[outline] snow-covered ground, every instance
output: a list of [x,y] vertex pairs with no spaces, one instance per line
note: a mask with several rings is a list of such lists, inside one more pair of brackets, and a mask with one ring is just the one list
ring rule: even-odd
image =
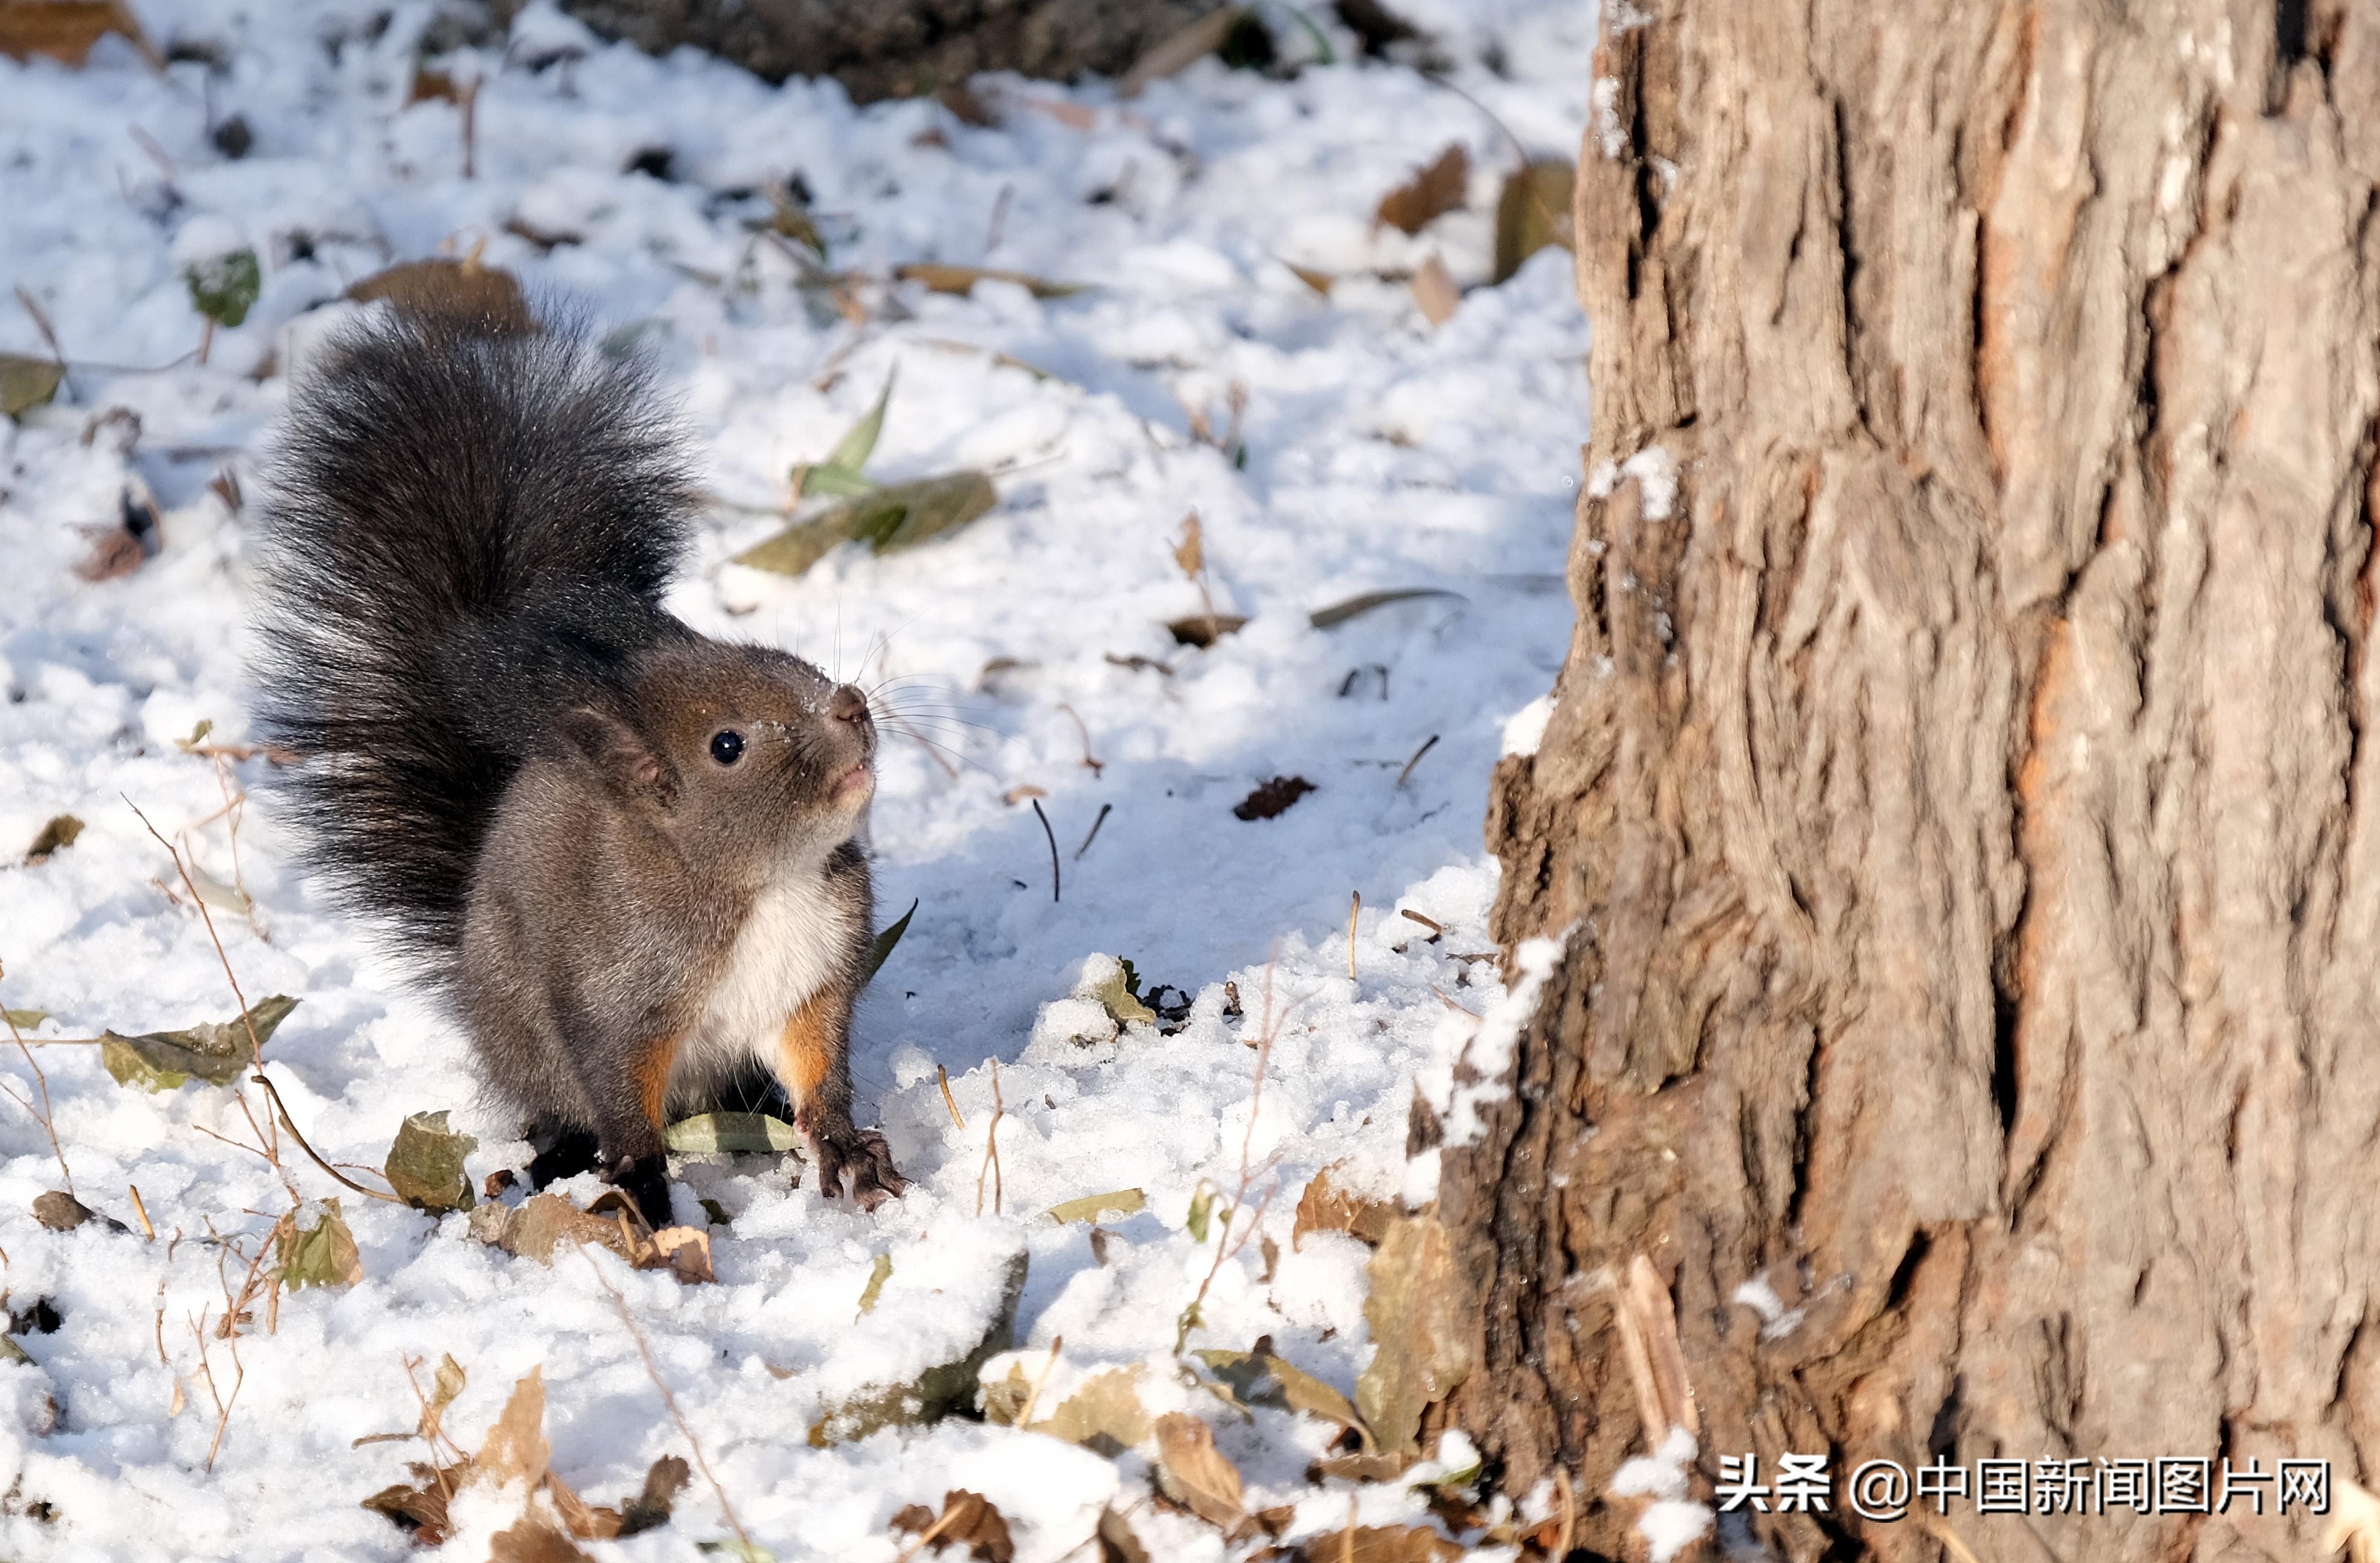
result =
[[[1255,1339],[1346,1392],[1369,1358],[1362,1242],[1332,1232],[1290,1241],[1299,1192],[1318,1169],[1383,1193],[1407,1185],[1406,1117],[1497,993],[1484,920],[1496,883],[1479,825],[1506,722],[1548,689],[1570,631],[1560,578],[1587,408],[1584,331],[1559,249],[1488,287],[1492,212],[1512,147],[1477,105],[1400,65],[1335,63],[1277,80],[1205,62],[1122,104],[1108,86],[1000,81],[991,129],[924,101],[854,109],[832,83],[770,87],[707,57],[651,59],[532,8],[511,42],[441,66],[484,71],[468,181],[454,103],[405,102],[429,6],[138,0],[154,39],[214,49],[157,75],[112,42],[82,70],[0,59],[0,276],[39,302],[75,368],[66,393],[0,436],[0,1003],[51,1015],[31,1036],[150,1033],[236,1013],[213,945],[133,805],[256,907],[213,914],[245,992],[302,999],[265,1051],[292,1118],[331,1161],[376,1169],[407,1114],[443,1109],[479,1138],[470,1177],[527,1163],[515,1126],[479,1097],[458,1032],[287,864],[262,758],[216,765],[176,747],[204,720],[220,744],[244,733],[242,520],[208,484],[225,467],[249,489],[285,395],[289,321],[390,262],[469,250],[643,343],[691,421],[718,508],[674,605],[703,630],[783,646],[874,685],[941,753],[888,731],[873,834],[880,915],[918,910],[859,1013],[859,1118],[882,1123],[912,1191],[871,1217],[786,1184],[795,1163],[682,1168],[680,1217],[715,1201],[713,1286],[601,1259],[747,1533],[776,1558],[892,1559],[894,1511],[965,1486],[1003,1510],[1027,1559],[1074,1552],[1109,1503],[1165,1558],[1238,1557],[1253,1545],[1149,1500],[1148,1448],[1117,1456],[964,1417],[813,1448],[808,1433],[841,1395],[912,1376],[977,1337],[1014,1254],[1029,1255],[1014,1358],[1053,1406],[1092,1372],[1140,1363],[1148,1410],[1201,1410],[1249,1484],[1247,1508],[1298,1505],[1292,1539],[1346,1524],[1350,1488],[1305,1479],[1334,1430],[1275,1409],[1243,1417],[1184,1379],[1174,1339],[1220,1241],[1189,1230],[1202,1187],[1232,1193],[1251,1147],[1264,1229],[1217,1269],[1188,1347],[1246,1349]],[[476,1448],[522,1375],[541,1363],[553,1470],[590,1501],[618,1502],[659,1455],[692,1452],[588,1260],[542,1266],[471,1240],[468,1223],[343,1193],[363,1278],[286,1294],[224,1340],[225,1297],[291,1198],[229,1089],[124,1087],[90,1046],[35,1048],[75,1191],[135,1230],[45,1230],[30,1208],[62,1172],[32,1112],[0,1102],[0,1275],[29,1364],[0,1365],[0,1557],[32,1558],[397,1558],[413,1544],[361,1498],[401,1480],[419,1444],[353,1441],[417,1424],[406,1361],[451,1354],[468,1375],[445,1425]],[[881,558],[848,547],[795,580],[726,563],[773,530],[792,464],[820,459],[898,370],[874,477],[991,468],[1001,503],[965,530]],[[1454,61],[1451,78],[1539,155],[1572,154],[1589,110],[1592,0],[1397,0]],[[1101,1012],[1067,1000],[1099,955],[1195,999],[1184,1025],[1083,1045]],[[262,259],[261,301],[193,365],[199,326],[179,266],[229,235]],[[795,176],[866,319],[855,324],[747,224]],[[1414,236],[1373,228],[1378,200],[1453,141],[1471,151],[1470,203]],[[74,574],[131,478],[157,495],[164,548],[128,576],[90,584]],[[680,1558],[729,1526],[699,1472],[667,1526],[585,1547],[599,1557]],[[1216,609],[1249,622],[1206,650],[1177,646],[1164,624],[1203,609],[1173,551],[1196,513]],[[988,282],[963,298],[886,279],[919,260],[984,265],[1088,285],[1063,298]],[[521,1502],[480,1494],[459,1503],[453,1555],[479,1558]],[[1434,253],[1470,291],[1434,330],[1402,277]],[[1061,1201],[1133,1188],[1146,1207],[1092,1227],[1046,1216]],[[1297,775],[1317,788],[1269,821],[1232,813],[1260,782]],[[1322,629],[1308,615],[1366,591],[1443,590]],[[1422,1496],[1391,1484],[1361,1492],[1366,1524],[1426,1519]],[[31,314],[0,296],[0,353],[47,354]],[[977,1207],[998,1062],[1000,1211]],[[18,857],[57,814],[88,828],[37,867]],[[344,1192],[294,1152],[287,1180],[308,1200]],[[38,1108],[31,1070],[0,1036],[0,1076]],[[1229,423],[1242,385],[1245,460],[1196,435]],[[1254,1069],[1269,991],[1273,1044],[1252,1134]],[[210,132],[237,113],[254,144],[234,161]],[[237,856],[220,808],[244,784]],[[662,148],[667,177],[622,170]],[[1339,278],[1326,298],[1293,265]]]

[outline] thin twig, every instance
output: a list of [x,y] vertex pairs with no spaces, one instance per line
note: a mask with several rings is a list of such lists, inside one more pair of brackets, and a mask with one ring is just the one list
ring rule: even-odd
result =
[[1052,887],[1053,903],[1060,902],[1060,875],[1059,854],[1050,824],[1038,798],[1031,800],[1032,809],[1040,822],[1048,840],[1052,871]]
[[156,1235],[153,1225],[145,1208],[145,1205],[136,1184],[128,1184],[131,1202],[147,1242],[153,1243]]
[[1080,861],[1095,839],[1105,820],[1112,809],[1112,804],[1103,803],[1092,827],[1074,855],[1075,861]]
[[261,1072],[261,1066],[250,1078],[264,1088],[281,1125],[287,1129],[301,1149],[329,1176],[345,1187],[371,1198],[393,1204],[405,1205],[406,1201],[397,1195],[374,1190],[346,1176],[317,1152],[295,1123],[273,1083]]
[[38,1110],[28,1099],[17,1097],[13,1090],[7,1093],[19,1102],[41,1124],[49,1139],[66,1182],[66,1193],[74,1194],[72,1176],[55,1130],[51,1100],[47,1091],[45,1075],[34,1059],[13,1017],[0,1004],[0,1020],[5,1020],[11,1036],[36,1079],[40,1100]]
[[942,1097],[955,1126],[963,1133],[965,1126],[963,1117],[957,1108],[950,1085],[946,1068],[937,1063],[938,1081]]
[[977,1195],[976,1215],[982,1215],[984,1185],[987,1175],[992,1179],[994,1216],[1001,1214],[1002,1193],[996,1143],[996,1131],[1005,1110],[1000,1083],[997,1059],[990,1060],[994,1111],[987,1131],[987,1147],[984,1164],[979,1171]]
[[936,1539],[956,1521],[964,1511],[961,1507],[946,1503],[943,1512],[897,1556],[894,1563],[907,1563]]
[[710,1468],[700,1445],[661,1373],[646,1340],[630,1313],[625,1297],[604,1274],[582,1244],[579,1251],[598,1282],[609,1296],[637,1346],[643,1363],[680,1433],[686,1438],[698,1464],[722,1507],[722,1513],[747,1557],[756,1550],[735,1513],[724,1489]]
[[1104,764],[1094,757],[1087,724],[1079,713],[1069,704],[1061,702],[1057,709],[1066,713],[1077,727],[1084,752],[1081,763],[1084,767],[1092,769],[1096,775],[1103,773]]
[[1347,946],[1347,961],[1348,974],[1351,983],[1357,981],[1355,951],[1359,915],[1361,907],[1360,890],[1353,893],[1348,927]]
[[1054,1372],[1062,1346],[1062,1335],[1053,1337],[1048,1358],[1042,1370],[1033,1382],[1014,1424],[1020,1428],[1029,1427],[1032,1415],[1043,1388]]
[[1431,918],[1409,908],[1399,909],[1401,915],[1429,929],[1432,935],[1433,941],[1444,933],[1443,925]]
[[1424,742],[1408,761],[1399,775],[1396,785],[1400,789],[1403,788],[1412,772],[1421,760],[1439,741],[1439,734],[1433,734]]
[[72,383],[71,370],[49,317],[30,293],[20,284],[14,286],[15,296],[32,321],[38,333],[49,347],[66,382],[70,395],[78,394]]
[[1265,969],[1264,1020],[1258,1042],[1248,1121],[1243,1138],[1238,1182],[1231,1205],[1223,1216],[1214,1258],[1193,1300],[1178,1318],[1175,1354],[1181,1355],[1191,1331],[1199,1325],[1204,1300],[1223,1263],[1244,1249],[1249,1237],[1260,1228],[1264,1215],[1279,1188],[1278,1175],[1255,1208],[1253,1218],[1235,1241],[1232,1235],[1232,1227],[1246,1202],[1247,1194],[1258,1169],[1251,1164],[1254,1134],[1260,1112],[1262,1090],[1271,1049],[1281,1024],[1286,1020],[1286,1012],[1276,1020],[1272,1001],[1273,966],[1269,962]]

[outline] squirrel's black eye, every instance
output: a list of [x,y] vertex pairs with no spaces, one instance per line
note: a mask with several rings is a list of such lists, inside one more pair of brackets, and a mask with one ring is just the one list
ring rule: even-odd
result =
[[710,738],[710,750],[714,761],[722,766],[732,766],[737,762],[745,750],[745,739],[741,733],[732,729],[720,731]]

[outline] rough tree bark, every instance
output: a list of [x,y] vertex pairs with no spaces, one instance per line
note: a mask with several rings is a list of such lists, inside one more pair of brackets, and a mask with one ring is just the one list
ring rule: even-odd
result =
[[[1477,1138],[1444,1148],[1440,1213],[1478,1290],[1475,1368],[1452,1409],[1519,1489],[1569,1472],[1587,1553],[1641,1558],[1635,1503],[1606,1491],[1646,1433],[1618,1351],[1612,1280],[1643,1254],[1669,1293],[1700,1422],[1703,1493],[1723,1455],[1831,1452],[1837,1479],[1863,1460],[2192,1456],[2328,1459],[2335,1478],[2380,1486],[2380,870],[2372,529],[2380,318],[2380,8],[2356,0],[1801,0],[1608,2],[1575,208],[1579,291],[1593,321],[1593,430],[1569,579],[1579,619],[1541,748],[1499,767],[1487,831],[1503,865],[1498,938],[1555,937],[1562,952],[1508,1057],[1475,1044],[1489,1102]],[[2107,1516],[1864,1523],[1841,1508],[1755,1520],[1774,1552],[2027,1559],[2318,1557],[2319,1519]],[[1770,1331],[1737,1290],[1763,1277],[1800,1319]]]

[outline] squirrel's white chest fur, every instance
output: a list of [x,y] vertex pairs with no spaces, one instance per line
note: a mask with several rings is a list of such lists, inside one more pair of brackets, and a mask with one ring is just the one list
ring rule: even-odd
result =
[[740,929],[724,969],[709,996],[705,1012],[673,1069],[673,1084],[692,1085],[724,1079],[754,1061],[775,1070],[783,1028],[790,1015],[838,974],[854,931],[852,911],[828,886],[822,864],[787,865],[760,893]]

